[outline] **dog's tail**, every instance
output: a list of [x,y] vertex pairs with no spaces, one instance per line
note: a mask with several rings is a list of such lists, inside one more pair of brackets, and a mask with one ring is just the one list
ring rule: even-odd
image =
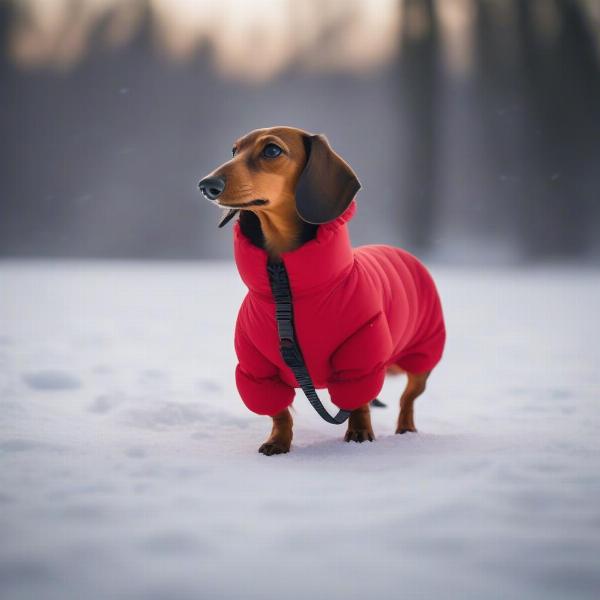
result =
[[382,408],[387,407],[387,404],[386,404],[377,398],[375,398],[370,402],[370,406],[378,408]]

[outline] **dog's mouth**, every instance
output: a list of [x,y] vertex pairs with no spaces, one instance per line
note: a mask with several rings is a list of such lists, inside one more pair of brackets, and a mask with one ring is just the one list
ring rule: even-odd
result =
[[265,199],[256,199],[246,202],[234,204],[230,203],[226,203],[221,201],[217,198],[216,204],[222,207],[227,208],[238,209],[251,207],[256,206],[262,206],[266,205],[270,202]]
[[237,214],[242,210],[257,206],[262,206],[266,205],[270,202],[265,199],[256,199],[245,202],[233,204],[223,202],[218,199],[212,201],[218,206],[225,208],[225,210],[217,226],[221,228],[226,224]]

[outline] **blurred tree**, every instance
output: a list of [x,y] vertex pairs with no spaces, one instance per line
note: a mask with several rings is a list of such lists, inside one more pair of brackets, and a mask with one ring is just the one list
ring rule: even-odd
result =
[[401,212],[402,242],[407,247],[419,252],[425,252],[431,248],[436,202],[437,132],[439,108],[438,103],[439,76],[438,72],[439,44],[438,24],[433,0],[404,0],[402,14],[404,15],[400,51],[400,71],[398,80],[401,112],[398,142],[402,145],[404,161],[400,169],[397,183],[402,204]]
[[[600,169],[596,166],[600,150],[600,85],[598,55],[593,38],[596,25],[578,0],[482,0],[471,2],[475,10],[473,60],[474,70],[463,80],[441,70],[444,47],[439,38],[444,22],[438,22],[435,2],[428,0],[405,0],[399,69],[400,141],[404,149],[398,184],[401,190],[402,206],[400,219],[404,244],[420,253],[431,249],[436,211],[448,190],[439,187],[443,170],[465,164],[464,173],[471,172],[462,194],[452,189],[453,208],[466,222],[462,230],[487,231],[499,238],[515,240],[521,255],[532,260],[556,256],[583,256],[591,250],[600,225]],[[440,135],[442,120],[450,118],[450,95],[477,108],[462,144],[462,155],[451,165],[444,161],[453,150],[440,145],[457,142]],[[454,79],[451,84],[442,83],[447,76]],[[467,1],[455,9],[467,10]]]
[[[533,4],[527,0],[517,0],[517,25],[518,71],[530,120],[530,135],[534,136],[533,153],[527,159],[533,168],[522,201],[522,218],[518,224],[522,229],[522,241],[525,252],[533,258],[555,255],[581,255],[590,243],[590,227],[598,215],[600,181],[597,166],[593,167],[591,161],[597,161],[600,150],[600,103],[598,62],[590,27],[579,4],[569,0],[557,2],[550,0],[538,5],[536,14]],[[542,10],[553,11],[551,18],[557,18],[556,30],[543,33]]]

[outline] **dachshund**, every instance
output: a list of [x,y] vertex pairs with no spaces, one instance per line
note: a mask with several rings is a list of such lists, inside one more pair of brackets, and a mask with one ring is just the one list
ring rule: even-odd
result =
[[[319,245],[319,235],[333,235],[331,223],[339,223],[351,210],[350,206],[360,185],[352,169],[331,147],[324,135],[315,135],[293,127],[275,127],[255,130],[234,141],[231,158],[200,181],[199,188],[203,195],[214,204],[225,209],[219,224],[220,228],[237,215],[236,261],[245,282],[251,288],[242,270],[248,255],[262,253],[264,262],[276,263],[298,254],[305,247]],[[428,274],[416,259],[404,251],[386,246],[374,247],[377,259],[386,262],[392,251],[399,253],[404,280],[412,277],[406,296],[413,310],[422,293],[430,296],[412,326],[414,331],[410,341],[411,353],[403,352],[406,358],[390,361],[376,371],[391,374],[406,373],[407,383],[401,398],[396,433],[416,432],[413,403],[424,392],[431,369],[439,361],[445,338],[441,308],[437,294]],[[258,407],[243,395],[244,387],[254,390],[258,381],[272,383],[287,368],[282,364],[272,365],[278,358],[270,347],[261,351],[256,340],[249,340],[251,350],[247,360],[249,367],[236,371],[240,393],[249,408],[272,418],[272,432],[258,452],[269,455],[289,452],[291,446],[293,420],[289,409],[290,395],[280,407],[275,403],[266,408]],[[357,395],[374,393],[357,407],[353,404],[344,440],[359,442],[375,440],[371,422],[369,404],[381,387],[382,375],[377,384],[362,386],[362,380],[356,379]],[[421,347],[414,342],[422,328],[428,341],[435,338],[435,356],[423,361]],[[316,273],[328,260],[328,256],[317,256],[318,261],[306,266],[308,270]],[[359,338],[353,357],[369,350],[368,338]],[[236,349],[239,359],[245,348],[238,348],[237,338],[239,333],[241,347],[248,336],[236,329]],[[355,248],[355,259],[350,255],[348,270],[367,253]],[[276,381],[281,388],[299,387],[288,373],[287,382]],[[381,327],[397,328],[394,315],[389,315]],[[271,388],[258,388],[257,395],[271,398]],[[398,356],[398,345],[392,351],[393,338],[388,353]],[[368,325],[373,330],[381,326],[375,319]],[[270,342],[276,345],[277,340],[269,328]],[[340,282],[325,280],[325,285],[332,287]],[[349,307],[348,318],[357,318]],[[268,353],[274,357],[269,362],[263,355]],[[352,386],[342,387],[338,388],[352,392]],[[295,291],[292,273],[291,284],[294,295]],[[330,392],[335,403],[331,382]],[[387,248],[385,257],[379,255]],[[301,351],[307,350],[303,341]]]

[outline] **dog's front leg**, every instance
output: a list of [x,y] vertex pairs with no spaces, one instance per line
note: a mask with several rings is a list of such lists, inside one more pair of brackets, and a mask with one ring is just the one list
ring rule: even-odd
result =
[[287,453],[290,449],[293,435],[292,433],[293,421],[290,411],[287,408],[272,417],[273,423],[271,434],[265,443],[261,445],[258,451],[261,453],[269,456],[275,454]]
[[375,438],[371,423],[369,404],[366,404],[351,412],[348,423],[348,428],[344,438],[346,442],[354,441],[361,443],[364,441],[374,441]]

